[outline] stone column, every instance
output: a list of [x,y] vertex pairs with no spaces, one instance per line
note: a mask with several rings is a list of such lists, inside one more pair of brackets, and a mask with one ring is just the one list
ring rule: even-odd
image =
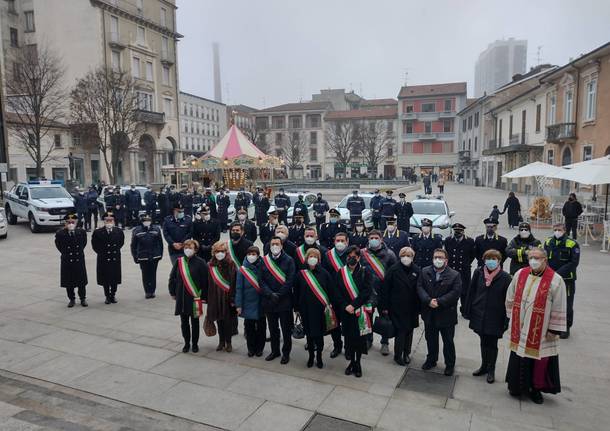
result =
[[164,182],[163,181],[162,172],[161,170],[163,154],[165,152],[158,150],[156,150],[154,156],[154,169],[153,182],[158,183]]
[[129,153],[130,178],[130,183],[138,183],[138,152],[135,150],[130,150]]

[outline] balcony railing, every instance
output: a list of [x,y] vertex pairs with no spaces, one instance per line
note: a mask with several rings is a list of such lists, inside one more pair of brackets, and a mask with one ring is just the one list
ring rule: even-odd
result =
[[488,142],[488,148],[490,149],[494,149],[498,147],[498,141],[495,139],[490,139]]
[[162,49],[160,53],[160,59],[162,63],[169,65],[173,65],[175,62],[174,56],[172,55],[171,51],[166,49]]
[[120,33],[111,31],[112,32],[108,32],[108,42],[111,47],[115,49],[124,49],[127,45],[128,44],[126,38],[122,37]]
[[409,141],[441,139],[455,138],[455,132],[431,132],[427,133],[403,133],[403,138]]
[[471,151],[469,150],[462,150],[458,151],[458,156],[459,160],[463,161],[467,161],[470,160],[471,156]]
[[576,123],[559,123],[547,127],[546,140],[551,143],[556,143],[561,142],[567,140],[571,140],[576,139]]
[[519,145],[521,142],[521,135],[519,134],[512,134],[514,135],[510,135],[509,141],[509,145]]
[[136,110],[136,117],[138,121],[145,123],[161,125],[165,125],[165,113],[160,112],[156,112],[144,110]]
[[439,114],[441,118],[448,118],[453,117],[457,114],[456,113],[455,111],[443,111],[439,113]]

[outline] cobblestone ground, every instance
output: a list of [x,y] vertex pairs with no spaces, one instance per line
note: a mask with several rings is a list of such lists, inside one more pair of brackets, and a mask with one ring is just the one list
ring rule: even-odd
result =
[[[101,287],[89,284],[89,308],[66,309],[65,292],[58,287],[59,261],[51,233],[32,235],[26,225],[11,226],[8,239],[0,242],[0,376],[0,430],[54,429],[69,430],[200,430],[216,428],[234,430],[362,430],[372,428],[376,430],[595,430],[610,429],[610,327],[608,286],[610,256],[598,252],[599,244],[583,249],[576,300],[575,325],[570,339],[562,341],[560,354],[562,394],[546,397],[542,406],[509,397],[502,381],[508,355],[505,338],[498,360],[496,384],[490,385],[470,374],[478,365],[478,339],[467,327],[467,322],[461,319],[456,330],[457,372],[453,378],[419,370],[426,352],[421,330],[417,330],[413,358],[410,368],[398,367],[390,357],[380,356],[376,345],[363,362],[364,374],[361,380],[343,375],[345,360],[328,358],[330,347],[327,342],[324,370],[307,369],[303,343],[296,341],[289,365],[246,357],[243,336],[235,337],[231,354],[215,352],[216,339],[203,338],[199,354],[182,354],[180,331],[165,284],[170,264],[166,256],[158,271],[158,298],[145,301],[138,269],[128,255],[128,243],[123,250],[123,284],[119,290],[117,305],[104,305]],[[482,222],[494,204],[503,205],[505,192],[451,184],[446,187],[446,197],[457,221],[464,223],[471,237],[483,232]],[[95,280],[95,256],[89,246],[86,257],[90,280]],[[500,233],[512,237],[503,217]],[[545,237],[549,232],[535,231],[536,236]]]

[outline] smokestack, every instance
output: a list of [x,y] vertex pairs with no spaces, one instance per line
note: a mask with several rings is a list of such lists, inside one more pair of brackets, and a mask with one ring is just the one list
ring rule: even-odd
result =
[[214,71],[213,69],[214,81],[214,100],[217,102],[222,103],[222,93],[220,69],[219,50],[219,45],[216,41],[213,44],[213,65]]

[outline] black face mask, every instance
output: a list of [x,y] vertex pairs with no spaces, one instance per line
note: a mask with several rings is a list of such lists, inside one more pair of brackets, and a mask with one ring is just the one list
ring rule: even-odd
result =
[[496,233],[495,232],[494,228],[486,228],[486,232],[488,236],[492,236]]
[[351,256],[347,258],[347,264],[350,266],[354,266],[358,263],[358,259],[354,256]]
[[457,238],[461,238],[463,235],[463,231],[454,231],[454,236]]
[[239,240],[241,238],[241,234],[235,232],[231,232],[230,234],[230,238],[233,240]]
[[322,196],[317,196],[317,200],[320,201],[322,200]]

